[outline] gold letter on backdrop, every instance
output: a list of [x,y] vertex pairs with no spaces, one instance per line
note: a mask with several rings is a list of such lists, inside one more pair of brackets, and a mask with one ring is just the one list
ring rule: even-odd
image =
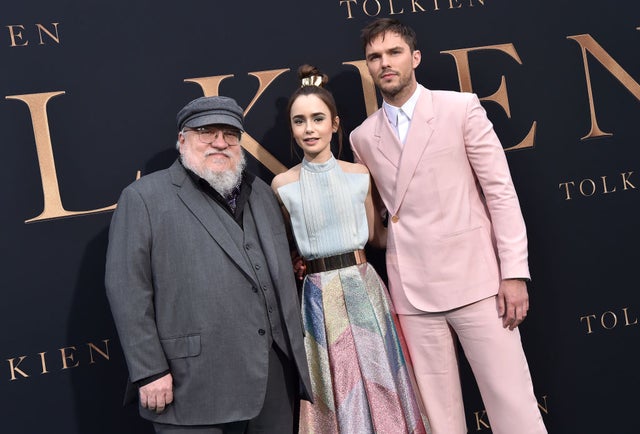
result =
[[98,213],[114,209],[116,205],[85,211],[67,211],[63,206],[61,200],[50,135],[46,107],[49,100],[54,97],[65,93],[61,91],[44,93],[7,96],[6,99],[13,99],[23,101],[29,107],[36,145],[44,198],[44,208],[41,214],[36,217],[26,220],[25,223],[58,218]]
[[18,43],[17,39],[20,41],[24,40],[23,39],[22,32],[20,31],[15,32],[14,28],[19,28],[20,30],[24,30],[24,26],[20,25],[8,25],[10,26],[6,26],[9,30],[10,37],[11,41],[11,47],[22,46],[26,46],[30,43],[29,42],[28,40],[23,43]]
[[[285,166],[277,160],[274,156],[258,143],[255,139],[245,132],[243,135],[242,146],[268,169],[274,174],[278,174],[287,170]],[[245,110],[244,115],[246,116],[254,104],[268,86],[280,75],[285,72],[290,71],[287,69],[253,72],[247,73],[259,79],[259,88],[252,100]],[[234,75],[226,75],[222,76],[204,77],[183,80],[186,82],[193,82],[199,85],[202,89],[205,96],[214,96],[218,95],[219,85],[225,78],[231,77]]]
[[569,36],[566,38],[574,40],[579,44],[581,48],[586,80],[589,102],[591,121],[591,128],[588,134],[581,138],[583,140],[589,138],[604,136],[610,136],[613,134],[604,132],[598,126],[596,115],[587,56],[587,51],[593,55],[616,79],[640,101],[640,85],[588,34]]
[[90,364],[92,364],[96,363],[94,359],[94,351],[96,352],[105,359],[108,360],[110,359],[109,352],[109,346],[108,348],[109,339],[106,339],[101,342],[103,342],[105,347],[104,351],[99,348],[94,344],[90,342],[88,343],[87,344],[89,348],[90,360]]
[[[456,64],[460,86],[460,90],[464,92],[473,92],[468,55],[469,52],[487,50],[499,50],[509,55],[521,65],[523,64],[512,44],[502,44],[496,45],[445,51],[440,52],[452,56]],[[491,101],[496,103],[502,107],[508,118],[511,118],[508,97],[506,87],[506,81],[503,75],[499,89],[494,94],[479,99],[482,101]],[[526,137],[517,145],[511,147],[505,148],[505,151],[533,147],[535,143],[535,134],[537,122],[534,121]]]
[[[75,356],[76,346],[69,346],[71,347],[61,348],[59,350],[61,354],[62,366],[62,371],[70,368],[74,368],[79,366],[79,361],[75,361]],[[67,350],[72,350],[74,351],[68,354]],[[76,363],[70,365],[68,363],[68,361]]]
[[361,80],[363,93],[365,101],[366,114],[368,116],[374,113],[378,108],[375,85],[367,69],[365,60],[359,60],[361,61],[343,62],[346,65],[352,65],[358,69]]
[[30,376],[18,367],[27,356],[21,356],[18,358],[18,362],[14,364],[14,360],[16,360],[15,358],[7,359],[9,363],[11,374],[11,381],[15,381],[18,377],[17,378],[16,373],[20,374],[23,378],[27,378]]
[[38,28],[39,40],[39,45],[45,45],[45,43],[43,39],[43,33],[47,35],[48,36],[58,44],[60,43],[60,38],[58,32],[58,24],[60,23],[50,23],[52,24],[54,28],[53,32],[55,32],[55,35],[41,24],[36,24],[37,30]]

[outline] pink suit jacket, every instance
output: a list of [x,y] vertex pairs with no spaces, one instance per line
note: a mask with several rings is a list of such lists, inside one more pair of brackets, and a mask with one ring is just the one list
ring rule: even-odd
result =
[[397,313],[404,314],[427,312],[440,312],[463,306],[496,294],[501,278],[529,278],[526,229],[503,149],[490,121],[475,94],[446,91],[432,91],[420,86],[421,90],[404,146],[399,141],[383,109],[379,109],[350,134],[350,140],[355,159],[368,167],[390,216],[386,260],[390,291]]

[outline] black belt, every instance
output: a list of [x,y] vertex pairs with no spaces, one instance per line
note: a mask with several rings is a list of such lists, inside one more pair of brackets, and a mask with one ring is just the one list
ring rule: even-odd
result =
[[305,260],[306,270],[307,275],[320,272],[333,270],[350,266],[364,264],[366,261],[365,251],[361,249],[358,250],[338,255],[310,260]]

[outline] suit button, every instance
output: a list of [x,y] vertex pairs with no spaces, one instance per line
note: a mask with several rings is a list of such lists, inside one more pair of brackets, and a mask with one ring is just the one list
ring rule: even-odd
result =
[[265,285],[262,286],[263,291],[265,291],[265,293],[268,289],[269,288]]
[[399,217],[397,215],[393,215],[391,218],[391,219],[393,223],[397,223],[399,221]]
[[269,313],[273,313],[273,308],[271,307],[269,307],[268,310]]
[[258,332],[258,334],[262,336],[266,334],[264,333],[266,333],[264,329],[259,329]]
[[245,247],[246,250],[250,250],[251,246],[250,244],[246,244]]
[[259,270],[261,268],[259,264],[256,264],[255,267],[256,270]]

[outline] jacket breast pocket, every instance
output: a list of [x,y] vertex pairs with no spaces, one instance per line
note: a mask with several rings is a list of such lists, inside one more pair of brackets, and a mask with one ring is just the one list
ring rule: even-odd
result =
[[201,349],[201,338],[199,334],[197,335],[191,335],[160,340],[167,358],[171,360],[176,359],[199,356]]

